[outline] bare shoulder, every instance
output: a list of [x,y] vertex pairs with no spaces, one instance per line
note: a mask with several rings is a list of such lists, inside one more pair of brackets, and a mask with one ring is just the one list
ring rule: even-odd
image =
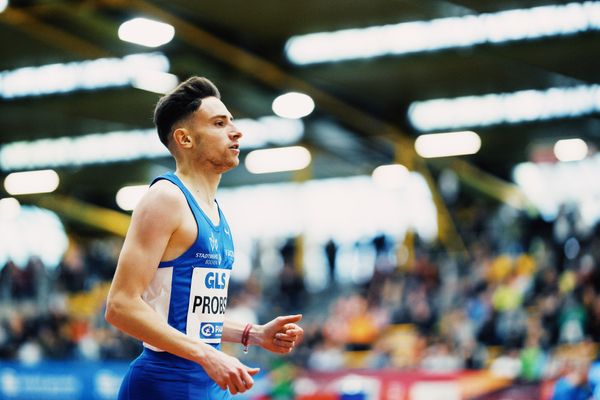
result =
[[133,214],[134,220],[136,217],[146,217],[150,216],[159,218],[164,222],[168,220],[172,220],[179,217],[181,212],[187,204],[184,196],[180,189],[175,185],[165,180],[160,180],[151,186],[135,208]]
[[148,190],[145,197],[149,197],[156,200],[160,200],[169,202],[176,203],[180,203],[186,199],[180,189],[174,184],[167,180],[163,179],[154,183]]

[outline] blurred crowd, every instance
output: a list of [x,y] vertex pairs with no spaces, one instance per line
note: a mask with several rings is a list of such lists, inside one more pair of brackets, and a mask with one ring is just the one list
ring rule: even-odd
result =
[[[339,245],[334,237],[322,246],[327,284],[317,290],[306,285],[305,271],[309,266],[302,262],[300,238],[289,238],[277,247],[279,267],[276,279],[266,273],[259,256],[253,257],[252,272],[247,280],[231,282],[228,311],[229,318],[262,323],[281,313],[304,313],[305,342],[288,360],[297,368],[326,371],[348,368],[388,368],[451,372],[473,369],[489,369],[500,376],[529,382],[560,378],[579,386],[584,385],[587,368],[594,361],[600,339],[600,272],[596,261],[600,259],[600,226],[585,226],[575,207],[564,206],[555,220],[549,221],[506,206],[477,201],[452,211],[464,249],[446,249],[438,243],[427,243],[412,235],[401,240],[383,235],[362,240],[356,251],[369,245],[374,253],[371,278],[357,282],[341,279],[345,271],[344,259],[338,257]],[[116,264],[122,240],[115,238],[72,238],[70,247],[57,269],[50,270],[33,258],[26,266],[17,266],[10,262],[0,270],[0,359],[33,362],[42,359],[132,360],[141,349],[138,342],[125,336],[106,324],[103,317],[106,292]],[[249,356],[261,363],[275,363],[266,352],[255,352]],[[243,357],[241,347],[229,345],[225,349]],[[257,243],[256,252],[264,251],[264,245]]]
[[43,360],[120,360],[132,359],[141,349],[139,343],[107,325],[103,315],[103,307],[122,241],[115,238],[85,240],[71,237],[71,243],[60,265],[52,269],[48,268],[37,258],[30,259],[26,265],[18,266],[10,260],[0,271],[0,359],[33,363]]

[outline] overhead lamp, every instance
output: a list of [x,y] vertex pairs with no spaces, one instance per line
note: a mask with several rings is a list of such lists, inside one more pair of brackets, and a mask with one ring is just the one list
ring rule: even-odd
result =
[[174,37],[175,31],[173,26],[165,23],[145,18],[138,17],[122,23],[118,30],[118,35],[121,40],[149,47],[157,47],[165,44],[171,41]]
[[255,150],[249,153],[245,159],[245,166],[249,172],[256,174],[300,170],[305,168],[311,163],[311,154],[307,149],[301,146],[286,147],[267,149]]
[[165,72],[169,70],[169,59],[161,53],[149,53],[147,54],[133,54],[120,58],[103,58],[78,62],[50,64],[41,66],[19,68],[0,72],[0,97],[7,99],[30,96],[38,96],[59,93],[65,93],[80,90],[93,90],[105,88],[128,86],[143,73],[150,71]]
[[4,219],[4,220],[17,218],[16,217],[20,214],[21,206],[18,200],[12,197],[8,197],[0,199],[0,219]]
[[453,156],[473,154],[478,152],[481,146],[481,142],[480,138],[475,132],[469,131],[463,131],[459,132],[454,132],[430,134],[425,134],[418,137],[415,142],[415,150],[421,157],[428,158],[432,158]]
[[9,1],[7,0],[0,0],[0,13],[4,11],[8,7]]
[[169,152],[160,141],[154,129],[139,129],[141,130],[121,131],[84,135],[77,137],[64,137],[31,141],[22,141],[9,143],[0,147],[0,167],[5,170],[10,170],[65,166],[77,166],[89,164],[102,163],[168,156]]
[[315,104],[312,98],[306,94],[295,92],[290,92],[279,96],[273,101],[272,106],[273,112],[277,115],[284,118],[297,119],[307,116],[314,110]]
[[59,175],[53,170],[39,170],[35,171],[17,172],[7,175],[4,181],[5,191],[12,195],[17,195],[43,193],[49,193],[55,191],[59,184]]
[[133,185],[129,186],[126,186],[119,189],[116,195],[116,202],[118,206],[122,209],[126,211],[130,211],[134,209],[143,196],[148,190],[149,186],[147,185]]
[[567,162],[568,161],[576,161],[583,160],[587,156],[588,152],[588,147],[586,142],[581,139],[577,138],[569,139],[558,140],[555,144],[553,149],[556,157],[559,161]]
[[282,118],[275,116],[264,116],[257,119],[244,118],[235,120],[235,126],[244,134],[240,142],[243,149],[254,149],[268,145],[275,146],[283,146],[293,144],[299,141],[304,136],[304,122],[300,119],[294,119]]
[[372,174],[372,177],[375,183],[382,187],[393,189],[400,188],[405,184],[408,177],[410,173],[406,167],[400,164],[392,164],[388,165],[382,165],[375,168]]
[[173,89],[178,85],[179,81],[177,76],[166,72],[156,71],[143,71],[133,78],[132,86],[139,89],[161,94],[165,94]]
[[420,131],[426,131],[446,129],[456,129],[481,126],[486,126],[503,123],[516,123],[528,121],[544,120],[573,117],[590,114],[600,111],[600,85],[580,85],[575,87],[557,88],[552,88],[545,90],[526,90],[510,93],[489,94],[477,96],[468,96],[453,98],[446,98],[412,102],[407,113],[411,124]]
[[600,2],[594,1],[544,6],[525,9],[516,9],[490,13],[436,19],[425,21],[415,21],[386,25],[307,34],[291,37],[287,42],[285,47],[286,55],[291,62],[300,65],[315,63],[367,58],[388,55],[398,55],[452,48],[461,48],[490,43],[500,43],[576,34],[582,32],[600,29]]

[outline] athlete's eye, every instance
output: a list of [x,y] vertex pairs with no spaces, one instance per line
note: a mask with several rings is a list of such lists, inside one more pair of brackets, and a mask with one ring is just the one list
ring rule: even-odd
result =
[[215,125],[216,126],[220,127],[224,127],[225,126],[225,122],[221,120],[220,120],[216,122]]

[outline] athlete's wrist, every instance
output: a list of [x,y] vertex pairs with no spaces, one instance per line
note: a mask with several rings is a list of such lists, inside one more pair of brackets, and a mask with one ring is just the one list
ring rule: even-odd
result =
[[216,350],[211,346],[199,340],[197,345],[193,347],[191,359],[198,364],[205,368],[207,364],[212,364],[212,353]]
[[254,345],[259,346],[262,344],[263,340],[263,325],[261,325],[253,324],[252,328],[250,329],[249,338],[249,342],[248,340],[249,345]]

